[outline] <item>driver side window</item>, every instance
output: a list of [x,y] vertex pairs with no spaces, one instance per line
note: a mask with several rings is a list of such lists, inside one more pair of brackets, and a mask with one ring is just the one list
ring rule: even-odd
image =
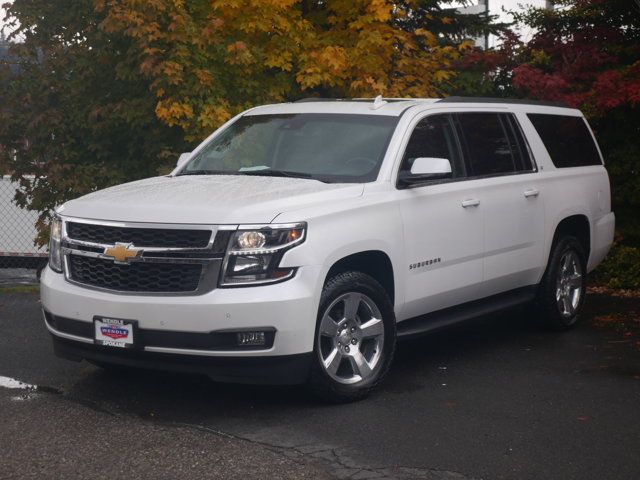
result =
[[449,160],[451,164],[452,174],[452,178],[459,178],[465,175],[464,163],[460,154],[452,123],[449,114],[428,115],[418,123],[414,129],[407,145],[401,165],[400,171],[409,173],[414,160],[420,157],[428,157],[443,158]]

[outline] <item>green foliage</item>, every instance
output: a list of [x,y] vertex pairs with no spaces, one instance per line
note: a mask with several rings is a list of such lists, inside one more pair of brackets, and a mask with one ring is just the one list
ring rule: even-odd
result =
[[[624,216],[637,217],[637,209],[632,207],[640,206],[640,105],[633,106],[625,105],[613,109],[603,116],[590,119],[604,156],[606,164],[612,183],[612,196],[615,209],[624,212]],[[626,218],[621,218],[624,223]]]
[[594,272],[596,280],[612,288],[635,289],[640,289],[640,248],[618,244],[614,246],[605,260]]
[[160,167],[175,160],[176,150],[183,145],[181,131],[163,125],[154,115],[156,99],[150,91],[148,82],[124,67],[133,60],[131,41],[124,37],[107,34],[98,27],[101,17],[95,11],[91,0],[17,0],[6,6],[8,13],[20,26],[13,36],[24,40],[11,49],[19,60],[20,71],[16,74],[0,64],[0,155],[0,165],[20,182],[21,188],[16,197],[18,204],[40,212],[41,243],[46,240],[45,228],[51,209],[67,200],[92,191],[129,180],[156,175]]

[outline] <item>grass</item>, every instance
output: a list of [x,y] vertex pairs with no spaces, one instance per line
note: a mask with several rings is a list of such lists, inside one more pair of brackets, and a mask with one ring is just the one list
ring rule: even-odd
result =
[[38,285],[18,285],[16,286],[12,286],[0,287],[0,294],[5,294],[26,293],[39,293],[40,289]]

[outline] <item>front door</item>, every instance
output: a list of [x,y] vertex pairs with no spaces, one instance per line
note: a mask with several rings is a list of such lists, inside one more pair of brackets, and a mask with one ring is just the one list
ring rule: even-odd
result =
[[447,158],[452,166],[452,177],[444,180],[430,181],[397,191],[404,232],[405,263],[401,266],[405,276],[405,307],[398,314],[398,321],[479,298],[480,286],[483,279],[483,207],[477,203],[478,191],[471,183],[466,181],[466,171],[451,116],[447,114],[433,114],[414,121],[414,128],[405,150],[400,169],[409,172],[414,158],[425,157]]

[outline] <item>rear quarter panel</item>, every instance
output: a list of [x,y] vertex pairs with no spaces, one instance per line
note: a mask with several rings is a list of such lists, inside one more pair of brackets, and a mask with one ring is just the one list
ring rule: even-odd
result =
[[613,241],[614,216],[611,210],[611,197],[609,177],[604,165],[564,168],[555,167],[537,131],[527,117],[527,113],[546,113],[583,117],[579,110],[529,106],[516,109],[516,114],[528,141],[538,167],[540,191],[545,200],[544,258],[548,260],[557,226],[563,219],[575,215],[585,215],[589,221],[590,229],[590,254],[587,268],[590,272],[599,264],[606,255]]

